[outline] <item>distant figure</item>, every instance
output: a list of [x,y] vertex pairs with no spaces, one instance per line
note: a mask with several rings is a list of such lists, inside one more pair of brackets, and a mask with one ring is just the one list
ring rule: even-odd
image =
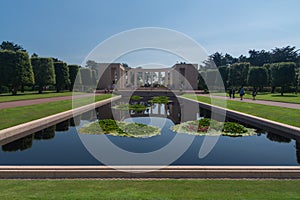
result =
[[232,88],[230,88],[229,91],[229,96],[231,100],[232,97]]
[[253,100],[256,100],[257,91],[255,87],[254,86],[252,93]]
[[241,100],[243,100],[243,96],[245,95],[245,91],[243,87],[243,86],[239,89],[240,99]]
[[235,99],[235,89],[234,88],[230,89],[232,90],[232,98]]

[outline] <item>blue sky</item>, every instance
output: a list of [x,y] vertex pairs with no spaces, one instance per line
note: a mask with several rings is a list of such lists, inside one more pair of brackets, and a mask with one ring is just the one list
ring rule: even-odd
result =
[[101,42],[113,35],[129,29],[145,27],[159,27],[171,29],[181,32],[193,38],[210,53],[218,51],[236,56],[242,54],[246,55],[249,49],[269,49],[288,45],[300,47],[300,0],[267,0],[263,1],[259,0],[244,1],[236,0],[210,0],[206,1],[196,0],[183,1],[179,0],[111,0],[107,1],[91,0],[80,1],[76,0],[25,0],[1,0],[0,5],[1,9],[0,18],[0,41],[7,40],[20,44],[31,53],[35,52],[41,56],[50,56],[57,57],[67,62],[80,64],[91,50]]

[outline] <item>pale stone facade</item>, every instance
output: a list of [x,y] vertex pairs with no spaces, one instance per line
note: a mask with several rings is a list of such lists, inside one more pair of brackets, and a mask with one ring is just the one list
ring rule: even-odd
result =
[[99,63],[98,66],[99,81],[97,89],[112,89],[116,88],[120,89],[124,89],[144,87],[166,87],[170,89],[197,89],[198,72],[197,67],[198,69],[198,64],[188,64],[184,63],[176,64],[170,68],[155,68],[151,69],[135,68],[125,68],[119,63]]

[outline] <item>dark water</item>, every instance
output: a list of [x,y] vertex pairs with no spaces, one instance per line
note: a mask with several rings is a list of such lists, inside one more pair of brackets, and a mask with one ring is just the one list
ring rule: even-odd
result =
[[[176,135],[169,127],[182,121],[182,113],[179,109],[179,102],[174,102],[167,105],[155,105],[150,109],[144,112],[134,112],[111,110],[110,103],[95,110],[97,115],[91,111],[43,130],[2,146],[0,153],[0,165],[102,165],[102,163],[93,157],[82,143],[76,128],[95,120],[96,118],[103,119],[113,118],[119,120],[125,116],[126,121],[135,121],[140,123],[156,125],[161,127],[162,131],[160,135],[149,138],[131,138],[110,136],[106,136],[111,142],[120,148],[127,151],[137,153],[145,153],[158,150],[169,144]],[[259,134],[253,136],[241,137],[236,137],[220,136],[216,144],[210,153],[205,157],[201,159],[197,155],[205,137],[180,134],[183,142],[191,138],[192,142],[188,149],[171,165],[276,165],[291,166],[299,165],[300,161],[300,141],[283,136],[285,133],[279,134],[269,133],[263,130],[259,130]],[[89,138],[95,141],[100,138],[99,135],[80,135],[84,138]],[[207,111],[199,113],[196,109],[195,113],[189,113],[195,119]],[[129,159],[127,165],[134,164]],[[157,165],[162,164],[157,161]]]

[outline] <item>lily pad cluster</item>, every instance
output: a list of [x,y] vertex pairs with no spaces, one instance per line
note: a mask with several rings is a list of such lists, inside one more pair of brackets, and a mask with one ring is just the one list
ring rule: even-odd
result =
[[139,111],[143,111],[149,108],[148,106],[140,104],[132,104],[134,105],[128,104],[119,104],[121,105],[117,105],[113,107],[114,109],[123,110],[130,110]]
[[170,102],[169,97],[165,96],[155,96],[150,100],[149,101],[149,102],[153,103],[164,104],[168,104],[166,103]]
[[143,97],[137,95],[133,95],[133,97],[132,95],[130,99],[136,101],[137,101],[143,98]]
[[215,135],[234,136],[249,136],[254,135],[256,134],[255,129],[248,128],[240,124],[233,122],[218,122],[218,121],[206,118],[204,118],[199,120],[189,121],[171,127],[171,131],[172,130],[179,133],[183,133],[195,135]]
[[143,124],[134,122],[123,122],[117,121],[110,119],[106,119],[104,120],[100,120],[85,125],[81,128],[79,129],[79,133],[86,134],[109,134],[115,136],[132,137],[139,138],[143,138],[155,136],[160,134],[161,130],[160,128],[153,126]]

